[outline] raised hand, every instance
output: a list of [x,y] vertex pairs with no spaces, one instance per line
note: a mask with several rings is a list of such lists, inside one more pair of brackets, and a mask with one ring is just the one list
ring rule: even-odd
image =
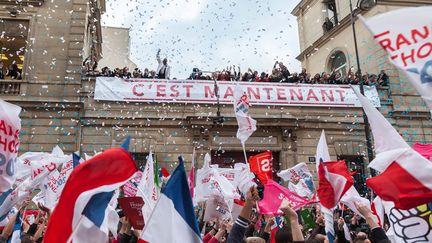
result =
[[431,209],[426,205],[422,205],[416,208],[408,210],[401,210],[394,208],[390,210],[389,220],[392,222],[395,234],[401,238],[405,239],[407,243],[416,242],[430,242],[431,239],[428,239],[427,237],[432,226],[432,222],[429,222],[423,217],[420,215],[430,213]]
[[291,219],[297,219],[297,213],[293,210],[291,206],[291,202],[288,199],[284,198],[280,205],[279,209],[283,212]]

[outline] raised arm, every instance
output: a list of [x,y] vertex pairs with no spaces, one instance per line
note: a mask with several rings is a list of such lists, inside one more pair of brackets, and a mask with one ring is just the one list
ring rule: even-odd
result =
[[156,58],[159,64],[161,63],[160,55],[161,49],[158,49],[156,56]]
[[365,217],[366,221],[369,226],[371,230],[371,236],[372,242],[389,243],[390,243],[390,241],[387,236],[384,230],[379,226],[377,217],[373,214],[371,210],[368,206],[358,202],[355,202],[355,205],[359,212]]
[[247,194],[245,204],[240,213],[240,214],[236,220],[227,240],[227,243],[236,243],[241,242],[244,237],[245,233],[246,230],[249,225],[249,218],[251,214],[252,210],[252,209],[256,203],[259,199],[258,191],[257,190],[255,186],[252,186]]
[[298,221],[298,216],[296,212],[291,208],[290,203],[287,199],[284,199],[281,204],[280,206],[280,210],[289,218],[291,226],[293,241],[304,241],[304,238],[301,230],[300,225]]

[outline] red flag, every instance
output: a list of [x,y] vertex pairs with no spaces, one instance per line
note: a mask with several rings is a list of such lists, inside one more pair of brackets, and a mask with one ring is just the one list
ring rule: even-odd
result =
[[366,184],[375,191],[376,194],[386,201],[390,201],[394,202],[397,209],[401,209],[408,210],[432,201],[432,162],[421,155],[411,148],[403,139],[398,132],[375,107],[371,104],[369,100],[360,94],[355,88],[354,91],[360,101],[369,120],[374,138],[376,154],[375,158],[368,166],[380,172],[378,176],[368,179]]
[[163,168],[165,167],[161,168],[161,173],[163,177],[169,177],[170,175],[169,171],[165,168]]
[[264,184],[266,184],[268,180],[273,178],[272,173],[272,159],[273,159],[271,150],[257,155],[249,157],[250,170],[257,175],[260,181]]
[[334,208],[340,200],[341,198],[349,189],[354,183],[354,181],[351,176],[346,165],[345,161],[338,161],[336,162],[327,162],[319,164],[319,186],[317,191],[321,204],[325,207],[329,209]]
[[[368,187],[372,188],[384,201],[393,201],[396,208],[408,210],[416,207],[419,205],[430,203],[432,199],[432,190],[422,184],[423,183],[401,166],[398,162],[394,162],[384,171],[378,176],[367,179],[366,183]],[[418,162],[413,159],[413,163]]]

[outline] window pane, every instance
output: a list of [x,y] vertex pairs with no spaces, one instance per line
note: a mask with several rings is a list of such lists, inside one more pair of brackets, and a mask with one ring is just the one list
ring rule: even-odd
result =
[[[1,61],[3,65],[0,65],[2,70],[2,78],[7,79],[20,79],[17,76],[17,72],[21,73],[23,68],[24,59],[26,51],[28,32],[28,21],[22,20],[0,19],[0,55]],[[5,76],[7,72],[9,75]]]

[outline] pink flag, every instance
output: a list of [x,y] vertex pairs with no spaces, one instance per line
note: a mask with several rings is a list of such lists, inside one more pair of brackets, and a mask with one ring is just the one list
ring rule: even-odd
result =
[[306,205],[313,203],[313,201],[310,201],[290,191],[286,188],[280,185],[273,180],[269,180],[265,186],[264,192],[264,196],[263,200],[259,201],[258,205],[261,214],[268,215],[279,215],[283,213],[278,209],[283,199],[285,198],[289,200],[294,210],[297,210]]
[[415,151],[416,151],[421,155],[427,159],[432,160],[432,144],[422,144],[417,142],[412,146]]

